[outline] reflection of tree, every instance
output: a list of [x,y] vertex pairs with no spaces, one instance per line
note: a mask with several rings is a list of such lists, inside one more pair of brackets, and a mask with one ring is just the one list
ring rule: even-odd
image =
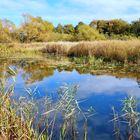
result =
[[140,89],[140,79],[137,80],[137,82]]
[[47,77],[53,75],[54,71],[54,69],[49,67],[48,66],[45,62],[40,61],[38,62],[26,62],[26,64],[22,65],[21,65],[23,70],[25,71],[25,74],[29,75],[26,77],[28,77],[26,82],[28,83],[32,83],[37,81],[41,81],[44,77]]
[[124,72],[117,70],[116,71],[114,70],[113,72],[108,70],[109,69],[94,69],[93,67],[87,66],[82,66],[84,67],[73,65],[63,65],[55,64],[53,60],[51,64],[49,61],[38,60],[20,59],[16,60],[8,59],[0,59],[0,80],[3,76],[4,71],[6,71],[8,67],[12,66],[16,66],[17,70],[18,68],[20,69],[21,67],[24,71],[23,78],[25,75],[24,81],[25,79],[27,83],[32,83],[37,81],[41,81],[44,77],[47,77],[53,75],[54,71],[54,66],[56,67],[59,72],[63,71],[63,70],[71,72],[74,70],[75,70],[80,74],[89,74],[89,73],[93,75],[110,75],[115,76],[119,78],[125,78],[123,77],[133,78],[137,79],[137,81],[140,88],[140,77],[139,73],[135,72]]
[[[36,81],[40,81],[45,77],[47,77],[53,75],[53,73],[54,69],[49,67],[46,63],[47,62],[41,61],[35,61],[31,60],[33,61],[23,60],[15,60],[3,59],[1,60],[0,61],[0,79],[2,79],[4,75],[4,72],[8,70],[8,67],[15,65],[18,68],[22,68],[24,70],[24,74],[21,76],[25,76],[26,79],[27,77],[27,83],[32,83]],[[11,75],[6,75],[6,79],[7,78]]]
[[10,66],[12,62],[13,61],[8,61],[5,59],[0,59],[0,79],[2,79],[5,75],[6,77],[4,78],[7,78],[11,76],[11,75],[8,74],[4,75],[4,73],[8,70],[8,66],[9,68]]

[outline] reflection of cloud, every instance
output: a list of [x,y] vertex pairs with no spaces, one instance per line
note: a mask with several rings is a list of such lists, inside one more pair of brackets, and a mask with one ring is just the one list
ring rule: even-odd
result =
[[87,98],[92,95],[95,94],[101,94],[112,95],[119,92],[119,93],[133,95],[140,97],[139,92],[140,94],[140,89],[137,82],[135,80],[126,78],[117,78],[113,76],[105,75],[98,76],[87,74],[80,74],[74,70],[73,72],[65,72],[67,71],[58,72],[57,69],[54,73],[54,75],[48,78],[46,78],[38,85],[42,86],[46,86],[46,82],[49,90],[49,87],[58,88],[65,83],[79,85],[80,87],[79,86],[77,97],[83,98]]
[[82,96],[88,96],[94,93],[95,94],[104,94],[111,95],[116,93],[117,92],[124,93],[130,95],[132,95],[140,97],[140,88],[138,86],[137,82],[131,79],[124,78],[118,79],[112,76],[97,76],[95,77],[91,77],[83,82],[84,81],[79,82],[80,87],[79,92],[79,96],[81,96],[80,92],[81,93],[83,93]]
[[[117,78],[113,76],[105,75],[95,76],[97,75],[84,74],[80,74],[74,70],[71,72],[64,71],[60,72],[57,70],[55,70],[53,74],[49,77],[45,77],[41,80],[31,84],[30,86],[37,86],[41,89],[42,93],[46,90],[49,92],[53,91],[57,92],[55,91],[61,86],[66,83],[69,84],[78,85],[80,86],[78,90],[77,97],[81,99],[86,98],[88,98],[93,95],[111,95],[119,93],[137,96],[138,97],[140,97],[140,89],[137,82],[135,80],[127,78]],[[26,74],[24,78],[20,75],[22,75],[22,71],[17,78],[17,82],[16,87],[20,88],[28,86],[24,83],[27,79],[28,77]]]

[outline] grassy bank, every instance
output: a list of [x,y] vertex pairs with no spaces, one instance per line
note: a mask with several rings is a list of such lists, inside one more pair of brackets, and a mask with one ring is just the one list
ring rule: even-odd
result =
[[68,46],[68,47],[62,44],[48,44],[45,49],[44,47],[42,50],[43,53],[50,53],[58,55],[63,55],[71,57],[76,57],[93,56],[98,59],[99,58],[103,59],[105,61],[111,62],[115,60],[115,61],[125,63],[135,63],[139,64],[140,58],[140,41],[136,40],[130,41],[121,41],[115,40],[113,41],[104,41],[86,42],[81,42],[77,44],[72,46]]
[[1,44],[0,46],[0,50],[1,52],[0,57],[18,57],[22,58],[22,56],[25,57],[35,58],[45,56],[52,55],[50,56],[57,57],[64,56],[70,58],[71,61],[77,63],[82,64],[86,64],[95,65],[94,63],[101,65],[103,61],[106,66],[107,63],[111,63],[116,65],[140,65],[140,41],[138,40],[124,41],[114,40],[112,41],[104,41],[84,42],[60,42],[40,43],[20,44],[14,43],[16,44]]

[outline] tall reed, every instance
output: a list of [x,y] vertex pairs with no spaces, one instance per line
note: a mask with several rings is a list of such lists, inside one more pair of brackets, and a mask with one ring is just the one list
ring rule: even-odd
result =
[[53,54],[58,55],[63,55],[71,57],[75,57],[94,56],[94,57],[103,59],[104,61],[108,61],[110,62],[115,60],[116,61],[124,63],[135,63],[139,64],[140,62],[140,42],[139,40],[123,41],[115,40],[111,40],[113,41],[103,41],[85,42],[80,42],[76,44],[72,45],[61,44],[55,43],[50,45],[46,45],[46,47],[42,49],[42,52],[45,53]]
[[114,108],[113,106],[113,113],[114,119],[113,117],[114,126],[114,130],[116,137],[117,140],[124,140],[122,139],[132,140],[139,139],[140,137],[140,114],[138,110],[138,101],[135,97],[131,96],[129,96],[123,100],[123,103],[121,113],[117,113]]
[[[36,100],[36,94],[38,94],[38,92],[37,88],[33,89],[28,88],[26,91],[28,93],[25,97],[21,96],[18,100],[20,101],[14,100],[13,96],[14,94],[14,88],[16,80],[15,81],[16,72],[10,68],[9,69],[6,74],[4,71],[3,77],[1,80],[0,91],[0,139],[11,140],[17,139],[30,140],[30,139],[35,140],[47,140],[62,139],[60,140],[68,139],[66,140],[74,139],[76,140],[78,136],[77,119],[79,115],[82,116],[85,121],[87,121],[88,117],[89,113],[90,114],[95,112],[89,112],[84,113],[81,109],[79,105],[79,101],[75,98],[78,86],[73,86],[65,85],[60,88],[58,92],[58,98],[56,102],[54,102],[52,98],[48,96],[47,96],[42,99],[40,99]],[[12,77],[14,81],[10,88],[6,80],[7,74],[11,76],[13,76]],[[87,137],[86,131],[83,135],[83,137]],[[62,119],[60,122],[60,118]]]

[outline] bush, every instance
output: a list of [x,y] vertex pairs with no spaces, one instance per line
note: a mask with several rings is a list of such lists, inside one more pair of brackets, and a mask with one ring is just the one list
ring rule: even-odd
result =
[[44,37],[44,41],[73,41],[73,37],[74,38],[72,35],[68,34],[63,34],[52,32],[49,33],[45,35],[47,36]]
[[105,40],[105,36],[102,34],[101,34],[96,30],[88,26],[89,25],[81,24],[83,25],[79,25],[79,27],[77,29],[77,33],[75,37],[76,37],[76,40],[80,41],[85,40],[86,41],[101,40]]
[[113,34],[110,36],[106,35],[107,40],[108,39],[110,39],[115,40],[113,39],[122,40],[132,40],[137,39],[135,36],[131,35],[117,35]]

